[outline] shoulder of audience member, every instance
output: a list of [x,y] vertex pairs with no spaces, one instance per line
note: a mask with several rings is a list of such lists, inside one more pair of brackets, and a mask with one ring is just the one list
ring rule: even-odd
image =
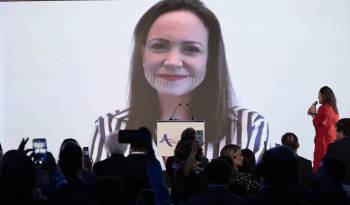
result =
[[311,160],[305,158],[299,155],[296,156],[301,160],[305,161],[306,162],[310,162],[311,164]]
[[[201,204],[205,205],[208,200],[217,197],[217,200],[218,204],[227,205],[232,204],[237,205],[241,205],[243,202],[242,198],[232,193],[226,189],[224,189],[224,191],[219,194],[215,193],[210,193],[210,191],[207,191],[203,193],[199,194],[196,195],[192,197],[187,201],[186,205],[196,205]],[[211,198],[209,195],[211,195],[212,194]]]

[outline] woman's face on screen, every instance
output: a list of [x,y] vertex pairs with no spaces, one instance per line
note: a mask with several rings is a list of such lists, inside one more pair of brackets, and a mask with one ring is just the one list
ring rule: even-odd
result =
[[201,19],[189,11],[180,10],[166,13],[157,18],[151,27],[148,34],[143,52],[143,63],[145,76],[149,84],[160,94],[164,94],[178,96],[188,94],[201,84],[204,79],[206,73],[206,69],[208,54],[208,31]]

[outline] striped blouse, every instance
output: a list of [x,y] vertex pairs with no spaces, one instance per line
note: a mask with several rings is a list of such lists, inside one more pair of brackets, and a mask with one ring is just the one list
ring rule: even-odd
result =
[[[257,160],[259,159],[269,143],[269,127],[267,121],[257,112],[236,106],[232,108],[228,114],[229,118],[231,121],[231,136],[227,136],[220,140],[219,145],[208,144],[206,152],[206,156],[209,160],[218,155],[218,152],[227,144],[235,144],[240,145],[243,149],[248,148],[254,152]],[[106,158],[107,156],[107,152],[104,146],[107,137],[110,133],[125,129],[128,117],[129,108],[124,110],[117,110],[113,113],[108,113],[106,117],[100,116],[95,122],[90,148],[90,155],[95,163]],[[124,153],[128,153],[127,149]]]

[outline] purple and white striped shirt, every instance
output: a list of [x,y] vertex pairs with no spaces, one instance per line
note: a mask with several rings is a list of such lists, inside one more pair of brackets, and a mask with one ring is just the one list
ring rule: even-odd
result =
[[[257,160],[260,158],[261,154],[269,143],[269,125],[262,115],[254,111],[236,106],[229,111],[228,116],[231,121],[231,134],[222,138],[219,144],[208,143],[206,152],[206,156],[209,160],[218,155],[219,151],[227,144],[235,144],[240,145],[243,149],[248,148],[254,152]],[[127,122],[129,108],[124,110],[118,110],[113,113],[109,113],[104,117],[100,116],[95,122],[93,134],[90,146],[90,155],[95,163],[96,162],[104,159],[107,157],[107,153],[104,144],[108,135],[112,132],[117,132],[120,130],[125,129]],[[125,153],[128,153],[127,149]]]

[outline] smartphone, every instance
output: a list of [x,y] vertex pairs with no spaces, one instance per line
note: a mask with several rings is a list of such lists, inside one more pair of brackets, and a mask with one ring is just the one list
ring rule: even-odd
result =
[[39,167],[43,167],[45,165],[46,161],[46,156],[47,148],[46,139],[44,138],[37,138],[33,139],[34,159],[34,164]]
[[203,130],[196,130],[196,136],[195,140],[201,145],[204,143],[204,139],[203,134],[204,133]]
[[37,138],[33,139],[33,145],[34,153],[38,154],[36,153],[46,154],[47,150],[47,148],[46,139],[44,138]]
[[135,142],[140,141],[140,134],[139,130],[120,130],[118,134],[119,138],[119,143],[131,143]]
[[89,148],[87,147],[83,147],[84,158],[85,157],[89,157]]

